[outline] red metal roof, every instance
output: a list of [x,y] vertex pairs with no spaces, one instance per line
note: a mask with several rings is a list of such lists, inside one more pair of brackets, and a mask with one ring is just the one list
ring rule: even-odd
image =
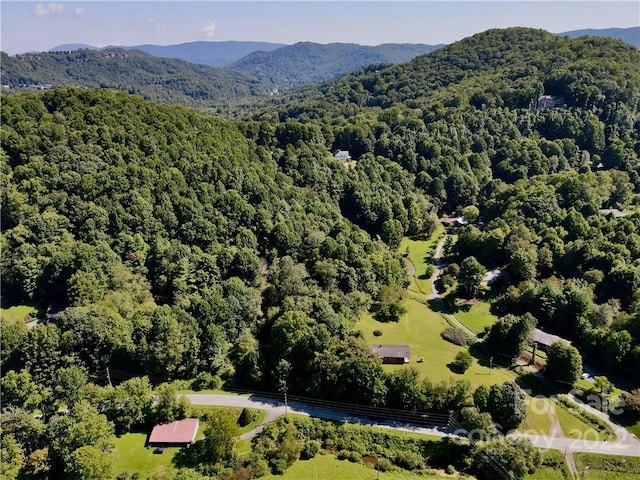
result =
[[179,420],[173,422],[156,425],[153,429],[149,438],[148,444],[190,444],[194,442],[199,426],[199,420],[196,418],[191,418],[187,419]]

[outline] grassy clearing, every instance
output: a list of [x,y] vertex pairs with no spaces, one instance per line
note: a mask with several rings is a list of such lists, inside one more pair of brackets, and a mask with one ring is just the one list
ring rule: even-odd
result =
[[535,473],[524,477],[524,480],[550,480],[571,479],[571,476],[562,453],[554,450],[549,450],[544,452],[543,457],[543,464],[536,469]]
[[476,334],[482,333],[486,327],[489,327],[499,318],[489,312],[490,306],[488,302],[481,301],[468,306],[464,306],[458,309],[454,315],[456,319],[457,319],[470,330]]
[[[175,455],[180,451],[179,447],[166,447],[163,454],[154,454],[152,447],[145,448],[147,433],[129,433],[116,438],[114,454],[116,473],[127,472],[132,473],[137,472],[143,476],[153,474],[158,474],[176,470],[172,462]],[[210,415],[220,411],[229,412],[238,418],[243,408],[238,407],[198,406],[195,407],[200,415],[206,414]],[[265,420],[266,414],[265,410],[251,409],[258,411],[259,415],[255,421],[238,430],[238,435],[251,431]],[[239,453],[249,453],[251,449],[251,440],[237,441],[233,448]],[[199,429],[196,435],[196,440],[203,440],[206,422],[201,420]]]
[[534,474],[526,475],[523,480],[557,480],[567,478],[566,476],[562,476],[562,472],[558,468],[552,467],[544,466],[537,468]]
[[28,314],[37,315],[38,311],[35,307],[26,305],[20,305],[7,308],[0,309],[0,314],[2,318],[3,322],[9,325],[20,323],[26,323],[26,318]]
[[635,435],[636,435],[636,437],[640,438],[640,421],[639,421],[635,423],[636,424],[626,426],[625,428],[631,433]]
[[575,453],[574,457],[577,469],[581,474],[584,472],[583,478],[590,480],[637,480],[640,476],[640,457],[629,457],[583,453]]
[[556,403],[555,406],[555,412],[563,432],[566,437],[584,440],[595,441],[603,441],[607,439],[607,434],[598,430],[592,426],[571,413],[567,408],[560,404]]
[[525,419],[518,429],[519,432],[534,433],[540,435],[551,436],[552,418],[553,406],[549,399],[535,398],[527,396],[525,401],[527,406],[527,415]]
[[[384,323],[376,321],[370,314],[362,316],[356,327],[363,332],[365,340],[369,343],[406,344],[410,345],[411,361],[410,365],[415,368],[423,378],[428,378],[433,381],[440,381],[450,377],[468,379],[473,386],[499,384],[515,379],[515,374],[508,369],[496,367],[489,369],[488,363],[481,359],[476,358],[467,372],[462,375],[453,373],[447,365],[453,361],[457,353],[465,349],[444,340],[439,334],[449,325],[441,315],[433,311],[426,305],[415,300],[409,299],[404,302],[407,312],[398,323]],[[394,371],[404,367],[395,365],[386,365],[382,367],[388,371]],[[373,330],[381,330],[384,335],[377,337],[373,336]],[[423,364],[416,361],[421,357],[425,358]]]
[[165,448],[164,453],[160,454],[154,454],[151,447],[145,449],[145,442],[147,437],[147,433],[128,433],[116,439],[114,455],[116,473],[128,472],[131,474],[137,472],[143,477],[152,473],[160,473],[174,471],[175,469],[172,463],[173,458],[180,449],[177,447]]
[[265,480],[333,480],[338,479],[361,480],[374,480],[379,478],[381,480],[416,480],[428,478],[442,478],[436,475],[413,474],[410,472],[403,470],[395,472],[378,472],[371,467],[367,466],[362,463],[354,463],[344,460],[339,460],[333,455],[319,455],[309,460],[301,460],[296,462],[282,475],[277,475],[262,477]]
[[416,270],[415,276],[410,276],[411,285],[407,288],[411,292],[426,295],[432,293],[431,285],[429,279],[425,274],[427,265],[432,263],[433,252],[439,239],[444,232],[444,229],[441,225],[432,235],[429,239],[421,239],[404,237],[402,240],[398,250],[401,254],[405,254],[409,249],[408,259],[414,266]]

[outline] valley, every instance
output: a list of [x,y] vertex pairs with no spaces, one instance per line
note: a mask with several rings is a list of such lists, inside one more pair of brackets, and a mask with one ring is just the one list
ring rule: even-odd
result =
[[[1,92],[2,312],[2,473],[8,478],[182,479],[321,478],[438,478],[455,476],[482,479],[628,478],[639,474],[640,354],[640,51],[617,39],[590,36],[573,39],[533,28],[492,29],[393,64],[368,63],[328,75],[312,68],[316,45],[304,44],[303,77],[291,74],[289,85],[312,84],[271,95],[287,62],[262,73],[209,67],[128,50],[81,51],[2,58],[3,82],[52,84],[43,91]],[[192,437],[151,443],[153,428],[191,418]]]

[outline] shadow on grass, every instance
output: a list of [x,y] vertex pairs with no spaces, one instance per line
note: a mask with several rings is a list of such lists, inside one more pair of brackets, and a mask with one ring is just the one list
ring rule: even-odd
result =
[[559,394],[567,393],[571,390],[570,386],[559,384],[539,374],[527,373],[517,377],[516,382],[523,390],[527,390],[532,396],[541,395],[547,397]]
[[181,449],[177,452],[172,460],[173,465],[177,468],[194,468],[199,465],[208,461],[206,444],[204,440],[198,440],[190,446]]
[[481,340],[469,346],[469,352],[477,361],[480,366],[488,368],[501,368],[517,372],[519,366],[508,360],[493,354],[486,343]]
[[433,311],[437,313],[440,313],[445,314],[450,313],[448,309],[446,307],[441,299],[431,299],[427,301],[427,303],[428,307]]
[[460,365],[454,362],[451,362],[446,365],[453,373],[461,375],[465,373],[468,368]]

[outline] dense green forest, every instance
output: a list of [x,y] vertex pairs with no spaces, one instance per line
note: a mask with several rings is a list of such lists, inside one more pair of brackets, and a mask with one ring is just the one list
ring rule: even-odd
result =
[[[354,68],[373,63],[400,63],[432,50],[434,46],[406,44],[388,44],[371,47],[352,44],[328,44],[300,43],[289,46],[272,44],[221,42],[212,46],[206,41],[168,47],[141,46],[140,50],[132,48],[81,49],[34,53],[12,56],[1,53],[2,84],[9,86],[11,91],[64,86],[112,88],[141,96],[155,102],[225,110],[225,106],[238,100],[265,97],[299,84],[315,83],[338,76]],[[242,57],[238,52],[253,47],[252,53]],[[230,56],[226,63],[222,59],[225,55]],[[231,65],[221,67],[220,62]]]
[[[371,311],[381,320],[396,321],[407,275],[397,249],[403,236],[428,235],[438,226],[437,216],[478,210],[448,249],[450,260],[459,264],[458,281],[472,263],[506,272],[493,290],[492,309],[507,322],[535,323],[572,340],[584,356],[612,371],[637,371],[640,361],[640,52],[619,41],[599,38],[564,39],[535,29],[491,30],[395,67],[370,66],[337,80],[239,112],[241,119],[222,119],[180,106],[156,105],[137,96],[105,89],[61,88],[41,93],[3,94],[0,131],[2,143],[2,307],[26,304],[56,313],[50,322],[27,329],[23,323],[2,324],[3,399],[13,404],[3,427],[15,458],[41,456],[52,474],[76,478],[81,458],[108,450],[108,436],[156,420],[184,416],[185,405],[151,405],[150,384],[137,379],[114,388],[84,387],[89,377],[108,367],[163,380],[195,380],[200,388],[229,386],[276,391],[365,405],[445,413],[462,410],[460,421],[467,427],[491,430],[491,418],[506,432],[524,419],[524,394],[514,382],[474,389],[463,379],[433,383],[410,368],[387,373],[353,325],[362,314]],[[37,407],[49,415],[62,404],[71,407],[71,416],[38,423],[23,412]],[[95,442],[71,441],[60,433],[89,425],[96,427]],[[358,162],[349,168],[330,154],[335,148],[348,149]],[[537,101],[542,93],[565,99],[558,108],[539,109]],[[540,461],[528,450],[519,475]],[[145,405],[122,406],[138,395]],[[486,464],[471,468],[482,477]],[[624,217],[602,212],[615,207]],[[168,386],[163,398],[175,398]]]
[[139,51],[118,49],[96,51],[85,49],[71,52],[45,52],[13,56],[0,51],[2,83],[18,90],[34,85],[44,88],[63,86],[90,88],[111,88],[142,96],[154,102],[204,107],[219,106],[239,98],[268,95],[273,87],[266,79],[259,80],[250,74],[186,62],[182,60],[156,57]]
[[[480,223],[463,228],[454,251],[459,262],[472,255],[487,267],[502,267],[509,273],[504,290],[493,306],[498,314],[531,312],[541,326],[577,341],[584,353],[612,368],[622,367],[634,372],[640,360],[640,287],[639,214],[617,218],[600,210],[637,208],[640,189],[640,52],[616,40],[588,36],[574,40],[527,28],[487,31],[401,65],[380,70],[371,66],[340,79],[285,97],[252,113],[253,118],[278,122],[294,119],[306,125],[322,125],[333,132],[335,145],[365,159],[373,156],[391,159],[414,177],[413,183],[441,213],[459,213],[466,204],[480,207]],[[543,94],[564,98],[560,108],[538,109],[537,99]]]
[[254,75],[259,78],[269,79],[273,83],[279,85],[280,89],[294,85],[312,84],[330,79],[362,66],[381,63],[394,64],[405,62],[417,56],[430,52],[439,47],[422,44],[384,44],[376,46],[366,46],[342,43],[320,44],[309,42],[301,42],[271,51],[257,51],[252,53],[232,64],[227,68]]

